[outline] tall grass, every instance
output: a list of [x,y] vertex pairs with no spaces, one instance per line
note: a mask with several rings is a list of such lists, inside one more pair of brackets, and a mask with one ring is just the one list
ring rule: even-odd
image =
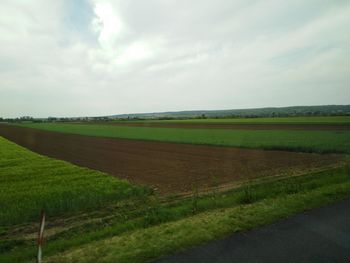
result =
[[[276,203],[272,200],[278,200],[285,211],[299,211],[311,207],[310,202],[317,206],[350,196],[350,167],[342,167],[321,172],[313,173],[303,176],[274,180],[251,182],[239,188],[224,192],[218,192],[214,195],[210,193],[203,196],[197,194],[194,188],[193,196],[186,199],[176,200],[161,200],[154,196],[150,196],[125,207],[119,206],[115,209],[106,211],[107,217],[88,224],[56,235],[49,238],[45,247],[45,255],[51,255],[86,244],[104,239],[108,240],[113,237],[137,231],[148,231],[149,227],[160,225],[188,218],[189,222],[199,217],[206,219],[206,215],[229,209],[239,209],[241,213],[237,214],[239,224],[244,219],[239,216],[253,206],[271,199],[272,205],[270,212],[279,214],[279,208],[272,207]],[[28,260],[35,251],[35,247],[21,246],[15,249],[11,249],[12,244],[3,244],[4,254],[0,261],[13,263]],[[244,221],[255,222],[243,227],[251,227],[264,223],[255,218],[269,219],[271,215],[255,209],[249,216],[245,216]],[[298,196],[309,200],[309,203],[300,202],[292,206],[286,200],[298,199]],[[207,221],[206,230],[211,231],[216,227]],[[138,251],[130,249],[129,256],[134,257]],[[314,196],[315,193],[322,193],[326,200]],[[179,242],[184,238],[190,238],[193,233],[188,228],[188,237],[182,237]],[[283,214],[272,218],[276,219],[287,215]],[[180,223],[183,228],[187,227],[186,223]],[[161,232],[158,238],[165,238]],[[222,229],[229,225],[221,225]],[[134,262],[130,259],[124,262]],[[156,244],[152,243],[157,250]],[[222,217],[226,217],[223,212]]]
[[[121,263],[144,262],[149,262],[164,255],[173,253],[179,250],[223,237],[236,232],[271,223],[277,220],[305,210],[336,201],[349,196],[349,193],[340,185],[333,185],[335,186],[321,188],[311,191],[306,195],[302,193],[269,199],[246,206],[242,207],[234,207],[201,214],[175,222],[163,224],[153,227],[139,230],[90,243],[54,256],[46,259],[48,263],[71,262],[80,262],[84,263],[95,262],[103,262],[107,263],[117,262]],[[350,185],[348,182],[345,187],[349,189]]]
[[134,186],[125,181],[114,178],[106,174],[73,165],[66,162],[56,160],[41,156],[19,146],[1,137],[0,138],[0,225],[8,225],[26,222],[37,219],[41,209],[45,210],[47,214],[51,216],[94,208],[119,200],[135,196],[145,195],[148,190],[140,187]]

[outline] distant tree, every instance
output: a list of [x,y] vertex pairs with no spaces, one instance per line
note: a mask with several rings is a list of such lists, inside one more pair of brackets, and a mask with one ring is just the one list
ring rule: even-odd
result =
[[19,120],[24,121],[32,121],[33,119],[33,117],[29,116],[23,116],[19,118]]
[[53,117],[49,117],[46,119],[50,122],[53,122],[57,120],[57,118]]

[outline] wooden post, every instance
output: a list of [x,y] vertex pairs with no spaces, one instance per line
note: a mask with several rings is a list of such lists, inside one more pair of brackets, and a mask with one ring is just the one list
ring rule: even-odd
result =
[[43,232],[44,234],[45,220],[45,214],[43,210],[41,213],[41,217],[39,230],[38,235],[38,240],[37,245],[38,243],[38,249],[37,254],[36,263],[42,263],[42,248],[44,237]]

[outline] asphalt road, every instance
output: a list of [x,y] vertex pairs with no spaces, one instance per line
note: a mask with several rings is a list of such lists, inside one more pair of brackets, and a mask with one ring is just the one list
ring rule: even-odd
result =
[[243,233],[235,234],[227,238],[209,243],[157,261],[157,263],[180,263],[184,262],[199,263],[213,262],[222,263],[233,263],[237,262],[244,263],[262,262],[297,263],[327,263],[331,262],[344,263],[350,263],[350,200],[346,200],[334,205],[309,211],[278,222],[274,224],[266,226]]

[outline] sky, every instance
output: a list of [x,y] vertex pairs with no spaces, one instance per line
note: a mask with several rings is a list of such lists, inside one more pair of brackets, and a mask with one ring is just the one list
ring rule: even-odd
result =
[[214,0],[61,0],[1,0],[0,17],[0,117],[32,116],[37,117],[99,116],[116,114],[186,110],[234,109],[278,106],[341,104],[350,104],[350,1],[346,0]]

